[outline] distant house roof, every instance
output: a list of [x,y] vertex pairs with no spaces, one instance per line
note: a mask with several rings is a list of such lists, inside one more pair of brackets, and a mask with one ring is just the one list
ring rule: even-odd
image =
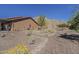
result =
[[38,25],[40,25],[31,17],[14,17],[12,18],[0,19],[0,22],[6,23],[15,22],[26,20],[30,19],[35,23]]

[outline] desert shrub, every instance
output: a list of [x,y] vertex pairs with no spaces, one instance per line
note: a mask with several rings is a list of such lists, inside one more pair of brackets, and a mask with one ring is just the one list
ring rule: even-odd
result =
[[62,24],[56,25],[61,28],[68,27],[70,27],[66,24],[64,23]]
[[49,29],[44,32],[50,33],[54,33],[56,31],[52,29]]
[[76,32],[79,32],[79,29],[75,29]]
[[23,44],[19,44],[14,48],[12,48],[4,51],[0,51],[1,55],[3,53],[4,54],[8,53],[9,54],[27,54],[29,52],[28,48],[24,45]]
[[33,31],[34,30],[28,30],[27,32],[27,36],[31,36]]

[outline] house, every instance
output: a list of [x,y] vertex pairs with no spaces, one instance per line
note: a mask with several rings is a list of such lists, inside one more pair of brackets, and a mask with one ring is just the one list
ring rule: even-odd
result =
[[32,29],[37,29],[39,25],[38,24],[33,18],[29,17],[15,17],[13,18],[7,18],[6,20],[4,19],[0,19],[0,30],[3,31],[3,30],[6,31],[15,31],[24,30],[29,29],[27,30]]

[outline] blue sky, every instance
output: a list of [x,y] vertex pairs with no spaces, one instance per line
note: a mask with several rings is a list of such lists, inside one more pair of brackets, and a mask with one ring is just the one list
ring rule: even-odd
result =
[[0,6],[0,18],[5,18],[19,16],[32,16],[30,17],[41,16],[39,15],[44,16],[45,16],[51,19],[54,19],[66,21],[69,20],[70,16],[71,18],[72,12],[75,8],[75,7],[79,5],[69,4],[47,4],[49,5],[45,4],[33,4],[35,5],[31,4],[13,4],[15,5],[11,4],[3,4],[1,5]]

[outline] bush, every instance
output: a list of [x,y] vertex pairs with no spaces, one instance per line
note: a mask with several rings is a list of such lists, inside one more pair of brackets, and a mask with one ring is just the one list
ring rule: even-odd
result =
[[79,32],[79,29],[74,30],[77,32]]
[[52,29],[49,29],[44,32],[50,33],[54,33],[56,31]]
[[66,24],[59,24],[58,27],[62,28],[66,27],[70,27]]
[[34,30],[28,30],[27,35],[27,36],[31,36],[33,31]]

